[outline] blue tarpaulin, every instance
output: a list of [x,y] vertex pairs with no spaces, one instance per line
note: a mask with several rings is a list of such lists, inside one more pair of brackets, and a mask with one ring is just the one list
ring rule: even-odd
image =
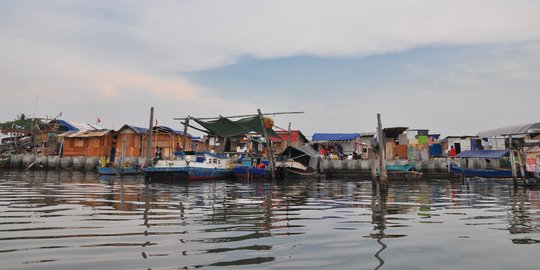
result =
[[357,139],[360,135],[359,133],[314,133],[312,139],[312,141],[346,141],[353,140]]
[[458,158],[501,158],[506,155],[507,155],[509,151],[507,150],[478,150],[476,151],[464,151],[455,156]]

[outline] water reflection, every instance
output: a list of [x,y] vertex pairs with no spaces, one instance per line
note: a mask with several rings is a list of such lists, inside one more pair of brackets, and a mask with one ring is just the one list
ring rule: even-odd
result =
[[35,171],[27,172],[0,171],[0,259],[7,268],[73,269],[83,265],[87,268],[126,269],[138,268],[153,269],[225,267],[250,269],[305,268],[325,269],[335,267],[342,269],[447,269],[480,267],[479,259],[489,259],[492,269],[529,268],[536,264],[533,259],[539,245],[540,203],[538,191],[512,188],[508,183],[493,181],[455,182],[436,180],[413,182],[391,182],[387,192],[383,192],[369,180],[309,179],[281,183],[218,181],[183,183],[146,183],[139,177],[99,177],[92,173]]

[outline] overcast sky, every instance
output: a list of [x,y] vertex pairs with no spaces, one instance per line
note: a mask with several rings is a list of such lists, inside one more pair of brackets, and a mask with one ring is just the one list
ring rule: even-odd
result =
[[300,129],[308,138],[315,132],[373,132],[377,124],[376,114],[381,112],[384,126],[402,126],[427,129],[445,135],[473,135],[485,129],[540,121],[540,0],[428,0],[318,1],[314,0],[254,1],[18,1],[0,1],[0,121],[12,120],[20,113],[51,118],[62,112],[62,119],[93,124],[99,116],[102,127],[117,129],[125,124],[147,127],[150,107],[154,107],[159,124],[180,129],[180,124],[172,118],[188,116],[202,117],[256,113],[258,107],[264,112],[304,111],[304,114],[275,116],[276,125],[286,128],[290,121],[293,129]]

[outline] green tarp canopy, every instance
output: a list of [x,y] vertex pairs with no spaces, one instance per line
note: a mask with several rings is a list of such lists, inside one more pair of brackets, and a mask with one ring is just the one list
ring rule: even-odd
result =
[[[251,117],[245,118],[235,121],[233,121],[227,118],[223,117],[216,120],[207,121],[203,121],[194,117],[193,120],[194,120],[209,131],[220,137],[232,137],[248,133],[252,131],[256,132],[260,134],[264,134],[262,125],[259,116],[255,116]],[[281,140],[280,136],[272,129],[266,129],[269,137],[273,137]]]

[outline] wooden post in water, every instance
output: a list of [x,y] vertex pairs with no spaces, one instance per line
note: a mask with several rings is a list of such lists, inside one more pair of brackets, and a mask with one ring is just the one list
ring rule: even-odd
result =
[[385,143],[383,140],[383,136],[382,125],[381,116],[378,112],[377,116],[378,124],[378,133],[380,164],[380,177],[381,189],[386,191],[387,187],[387,179],[386,162],[385,147]]
[[121,169],[121,175],[124,175],[125,167],[125,156],[126,139],[126,135],[124,134],[122,138],[122,146],[121,163],[120,167]]
[[263,134],[266,140],[267,145],[268,149],[269,159],[271,174],[273,182],[276,178],[275,173],[275,164],[274,159],[273,150],[270,143],[271,143],[271,141],[268,135],[268,133],[264,125],[263,115],[262,114],[260,109],[257,109],[259,116],[259,117],[263,131]]
[[512,177],[514,185],[515,187],[517,184],[517,174],[515,161],[515,157],[514,150],[512,142],[512,135],[509,135],[509,139],[510,157],[511,161]]
[[525,181],[526,176],[525,173],[524,165],[522,159],[521,151],[519,148],[517,152],[518,158],[518,159],[520,170],[521,175],[523,180]]
[[183,135],[182,144],[182,149],[183,151],[187,151],[186,147],[187,141],[187,133],[189,122],[189,117],[186,117],[185,119]]
[[152,164],[151,159],[151,147],[153,123],[154,111],[154,107],[151,107],[150,115],[149,128],[147,134],[147,140],[146,159],[146,166],[150,166]]
[[370,162],[370,166],[372,177],[372,182],[375,183],[376,183],[377,177],[377,166],[378,162],[377,162],[375,154],[374,155],[373,151],[370,151],[369,158]]

